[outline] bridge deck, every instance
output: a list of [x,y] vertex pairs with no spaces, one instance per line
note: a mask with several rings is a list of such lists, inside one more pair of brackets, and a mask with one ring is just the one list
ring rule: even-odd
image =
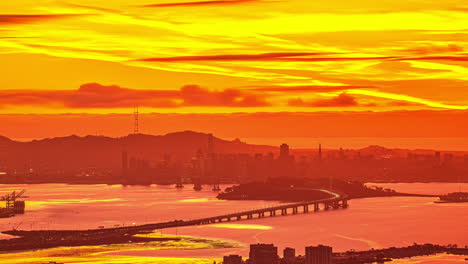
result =
[[246,220],[241,218],[246,216],[246,219],[253,219],[253,215],[258,215],[259,219],[265,217],[265,213],[270,213],[270,216],[276,216],[276,211],[281,211],[286,210],[280,215],[288,215],[287,209],[293,209],[293,214],[297,214],[299,212],[298,208],[303,207],[305,213],[309,212],[308,206],[313,205],[316,212],[319,204],[324,204],[327,211],[330,208],[347,208],[348,206],[347,202],[349,198],[326,190],[319,190],[330,194],[334,197],[310,201],[305,201],[257,209],[209,217],[184,221],[182,220],[177,220],[169,222],[154,224],[149,224],[133,227],[129,227],[127,229],[136,230],[160,229],[186,226],[210,224],[212,223],[221,222],[224,220],[229,221],[234,220],[232,221]]
[[238,221],[246,219],[253,219],[255,214],[260,218],[266,217],[265,213],[270,213],[270,217],[276,216],[276,212],[280,210],[280,215],[288,215],[288,209],[293,209],[292,214],[296,214],[300,212],[299,208],[303,208],[303,213],[309,213],[309,205],[314,205],[313,211],[320,211],[319,205],[324,204],[325,211],[329,209],[348,208],[348,200],[347,196],[343,196],[326,190],[320,190],[332,194],[331,198],[293,203],[239,212],[204,218],[189,220],[177,220],[166,222],[123,227],[118,227],[102,229],[76,230],[52,230],[42,231],[34,230],[30,231],[14,230],[7,231],[2,233],[23,237],[28,236],[65,237],[64,236],[82,237],[111,234],[115,235],[124,234],[130,234],[161,229],[187,226],[211,224],[213,223],[233,220]]

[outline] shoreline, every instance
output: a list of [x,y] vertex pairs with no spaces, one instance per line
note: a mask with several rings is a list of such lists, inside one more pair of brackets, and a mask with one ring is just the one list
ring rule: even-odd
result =
[[[7,181],[0,181],[0,185],[5,185],[16,184],[20,185],[25,184],[35,185],[42,184],[55,184],[78,185],[107,185],[138,186],[175,186],[177,182],[169,183],[162,183],[140,184],[129,184],[118,181],[33,181],[29,182]],[[364,181],[361,183],[368,184],[413,184],[411,183],[420,184],[428,184],[433,183],[450,184],[448,183],[457,184],[468,184],[468,178],[467,180],[453,181],[382,181],[377,180],[369,181]],[[240,183],[235,182],[225,182],[219,184],[224,185],[236,185]],[[202,185],[212,185],[212,183],[202,183]],[[186,185],[193,185],[193,183],[183,183]]]
[[393,247],[378,249],[373,249],[362,251],[355,251],[351,250],[343,252],[334,253],[334,263],[338,264],[361,263],[381,263],[390,262],[396,259],[403,259],[424,256],[431,256],[441,254],[446,254],[460,256],[468,256],[468,248],[465,246],[464,248],[460,247],[460,248],[455,245],[440,245],[427,243],[423,244],[418,244],[414,243],[413,245],[405,247]]
[[[444,254],[454,256],[459,256],[463,257],[468,256],[468,247],[458,247],[455,245],[441,245],[428,243],[420,244],[415,243],[409,246],[380,248],[376,249],[372,248],[367,250],[358,251],[350,250],[342,252],[333,252],[334,263],[338,264],[379,263],[390,263],[394,260],[404,259],[416,257],[433,256]],[[228,254],[232,249],[239,248],[239,246],[230,242],[222,240],[216,240],[200,237],[190,237],[188,241],[195,242],[213,242],[224,243],[214,247],[200,248],[180,248],[176,246],[173,248],[164,248],[154,249],[154,245],[142,245],[144,247],[137,249],[130,246],[138,242],[116,243],[104,244],[112,247],[129,246],[128,250],[93,252],[102,255],[121,257],[145,257],[168,258],[219,259],[224,255]],[[63,246],[52,247],[24,250],[13,250],[0,252],[0,256],[10,254],[15,254],[28,253],[40,250],[52,250]],[[178,242],[184,240],[184,237],[177,238],[171,237],[153,238],[152,242],[163,242],[174,241]],[[74,250],[81,247],[94,246],[101,246],[99,245],[89,245],[85,246],[71,246],[69,250]],[[295,260],[304,261],[304,256],[298,255]],[[214,250],[221,252],[215,255],[208,253]],[[139,254],[126,254],[126,252],[141,253]],[[152,252],[156,254],[149,254],[144,252]]]
[[[180,241],[180,238],[158,238],[138,236],[140,234],[148,234],[148,231],[142,231],[130,233],[125,230],[121,232],[114,232],[110,234],[107,232],[98,232],[95,230],[81,230],[59,231],[52,231],[24,231],[27,232],[24,236],[19,235],[16,237],[6,240],[0,240],[0,254],[9,253],[16,251],[27,252],[37,250],[61,247],[99,246],[106,245],[115,245],[132,243],[164,242],[169,241]],[[8,230],[1,233],[3,234],[7,234]]]

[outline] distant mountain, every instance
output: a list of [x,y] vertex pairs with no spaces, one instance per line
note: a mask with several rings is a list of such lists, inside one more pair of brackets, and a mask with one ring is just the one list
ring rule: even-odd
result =
[[[376,145],[372,145],[365,148],[355,150],[355,152],[358,152],[363,155],[372,155],[376,157],[406,157],[409,153],[423,155],[433,155],[438,150],[424,149],[411,149],[392,148],[388,148],[381,146]],[[450,153],[458,155],[462,155],[467,154],[467,152],[461,151],[442,151],[445,153]]]
[[380,146],[376,145],[372,145],[365,148],[359,149],[355,151],[358,152],[361,154],[368,155],[372,155],[377,157],[382,156],[392,156],[396,155],[400,153],[400,151],[394,149],[390,149]]
[[[121,165],[121,155],[123,151],[127,151],[129,157],[134,157],[151,161],[159,161],[166,155],[170,155],[173,159],[188,160],[195,155],[197,151],[207,152],[209,134],[187,131],[158,135],[134,134],[119,138],[114,138],[102,136],[87,136],[81,137],[76,135],[23,142],[14,141],[4,137],[0,137],[0,167],[56,169],[71,170],[93,167],[115,170],[119,170]],[[263,153],[277,151],[277,147],[247,144],[237,139],[229,141],[213,137],[213,144],[215,153]]]
[[14,141],[6,137],[2,136],[0,136],[0,146],[2,146],[8,144],[15,142]]

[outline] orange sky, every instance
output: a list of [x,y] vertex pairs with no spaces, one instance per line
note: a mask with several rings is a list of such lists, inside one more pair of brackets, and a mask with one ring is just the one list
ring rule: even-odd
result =
[[[354,148],[377,144],[389,147],[396,147],[410,149],[418,149],[461,150],[468,151],[468,111],[451,110],[441,111],[425,110],[421,111],[351,112],[343,111],[339,112],[279,113],[238,113],[216,114],[139,114],[140,131],[145,134],[159,135],[177,131],[190,130],[213,134],[218,137],[229,140],[237,138],[249,143],[276,145],[287,142],[294,148],[317,148],[319,142],[328,148]],[[116,137],[128,135],[133,132],[133,118],[130,114],[4,114],[0,118],[0,127],[1,135],[22,141],[72,135],[102,135]]]
[[196,113],[358,111],[468,110],[468,5],[462,1],[396,0],[389,1],[351,0],[304,1],[300,0],[123,0],[16,0],[0,2],[0,58],[2,70],[0,81],[0,110],[5,114],[15,113],[26,114],[93,113],[102,114],[131,112],[134,105],[138,105],[142,113]]

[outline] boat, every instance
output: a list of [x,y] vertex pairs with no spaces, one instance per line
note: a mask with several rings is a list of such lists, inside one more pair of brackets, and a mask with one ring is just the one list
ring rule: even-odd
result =
[[436,203],[459,203],[468,202],[468,192],[454,192],[446,195],[443,195],[439,196],[440,201],[436,201]]
[[214,184],[212,190],[212,191],[217,192],[221,191],[221,189],[219,185],[220,184]]
[[199,183],[195,183],[193,189],[196,191],[201,191],[202,189],[202,185]]

